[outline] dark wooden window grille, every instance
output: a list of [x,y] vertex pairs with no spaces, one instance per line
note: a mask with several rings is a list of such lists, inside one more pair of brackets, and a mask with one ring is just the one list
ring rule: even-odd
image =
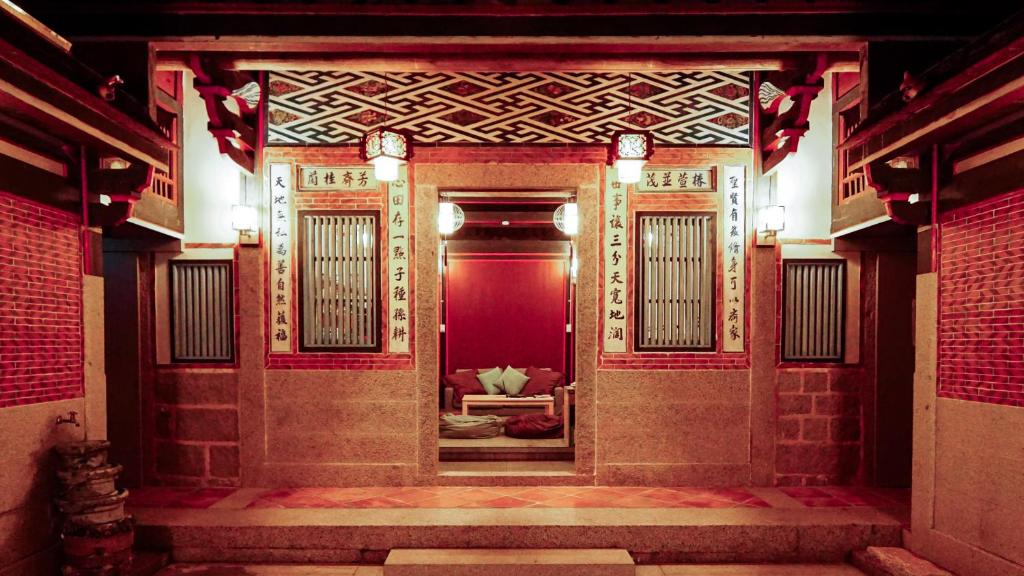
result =
[[303,325],[301,347],[305,350],[338,351],[381,351],[381,274],[379,224],[379,212],[335,211],[318,211],[299,213],[301,282],[300,315]]
[[783,266],[783,339],[782,360],[787,361],[814,362],[841,362],[844,357],[845,315],[845,261],[838,259],[824,260],[785,260]]
[[229,362],[233,360],[234,350],[234,331],[233,263],[229,261],[214,261],[183,260],[170,262],[170,278],[172,345],[172,361],[177,362]]
[[710,350],[714,347],[715,257],[715,218],[713,214],[701,213],[638,213],[636,223],[636,248],[637,283],[634,296],[636,312],[635,343],[637,350]]

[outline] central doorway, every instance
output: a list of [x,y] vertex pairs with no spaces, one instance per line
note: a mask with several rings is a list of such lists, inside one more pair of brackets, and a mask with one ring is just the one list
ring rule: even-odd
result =
[[[439,449],[441,462],[486,463],[499,470],[503,461],[529,470],[533,462],[540,468],[562,462],[570,470],[575,456],[572,437],[575,359],[573,341],[575,282],[575,258],[573,237],[555,225],[556,216],[565,214],[558,208],[575,200],[571,191],[449,191],[439,194],[441,204],[451,204],[461,227],[440,237],[441,308],[439,405],[441,410]],[[504,381],[487,384],[487,372],[492,377],[500,371]],[[481,425],[481,432],[464,432],[463,426],[473,427],[475,421]]]

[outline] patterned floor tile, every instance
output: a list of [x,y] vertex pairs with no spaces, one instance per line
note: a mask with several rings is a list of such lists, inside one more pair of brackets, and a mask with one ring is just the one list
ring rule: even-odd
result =
[[236,492],[237,488],[185,488],[163,487],[146,487],[129,490],[128,506],[139,508],[177,508],[206,509]]

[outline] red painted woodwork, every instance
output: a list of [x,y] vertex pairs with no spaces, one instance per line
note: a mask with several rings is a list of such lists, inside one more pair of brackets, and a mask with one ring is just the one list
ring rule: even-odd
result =
[[938,395],[942,397],[1024,407],[1024,370],[1019,360],[1024,352],[1024,303],[1020,300],[1024,289],[1024,255],[1019,247],[1024,239],[1024,189],[984,201],[942,215],[940,219],[941,248]]
[[519,367],[538,366],[562,371],[565,364],[566,284],[568,264],[563,256],[556,259],[519,259],[507,256],[487,258],[449,258],[447,278],[447,370],[513,365]]
[[83,397],[82,300],[81,244],[78,219],[76,215],[0,192],[0,327],[0,407]]

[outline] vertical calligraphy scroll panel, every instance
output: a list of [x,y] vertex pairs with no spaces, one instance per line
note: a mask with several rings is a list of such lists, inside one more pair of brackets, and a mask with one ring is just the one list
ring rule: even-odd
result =
[[410,349],[410,310],[409,277],[411,270],[409,255],[410,233],[409,191],[408,170],[407,166],[401,166],[399,174],[399,178],[387,185],[387,210],[388,224],[386,228],[388,236],[387,248],[388,290],[388,320],[387,323],[388,353],[408,353]]
[[602,314],[603,337],[603,352],[608,353],[627,353],[628,321],[628,225],[628,198],[627,187],[618,181],[616,168],[608,167],[606,171],[604,202],[604,243],[603,247],[604,269],[604,288]]
[[271,163],[269,171],[270,208],[269,268],[270,280],[270,327],[269,334],[272,352],[292,352],[292,247],[291,236],[293,232],[291,211],[292,191],[292,163]]
[[746,218],[745,171],[743,166],[727,166],[723,170],[724,176],[720,184],[723,193],[722,206],[721,245],[724,250],[722,277],[723,287],[724,311],[723,352],[740,352],[744,351],[745,331],[745,280],[747,231]]

